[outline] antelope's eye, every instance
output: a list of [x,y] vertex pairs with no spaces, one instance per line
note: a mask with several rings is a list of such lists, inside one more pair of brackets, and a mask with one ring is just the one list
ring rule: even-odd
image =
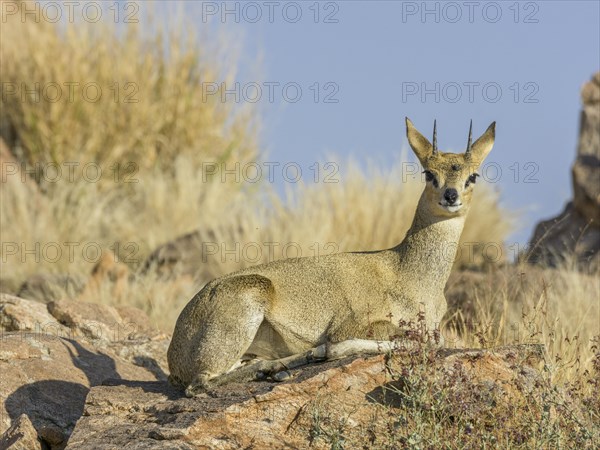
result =
[[434,187],[438,187],[438,183],[435,177],[431,171],[425,170],[423,173],[425,174],[425,178],[427,182],[433,182]]
[[474,173],[472,174],[471,174],[465,184],[465,187],[470,186],[468,185],[472,183],[475,184],[476,182],[476,180],[479,175],[480,174]]

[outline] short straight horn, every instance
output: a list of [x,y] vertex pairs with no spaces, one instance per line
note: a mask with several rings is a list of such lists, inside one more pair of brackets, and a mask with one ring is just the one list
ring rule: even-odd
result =
[[434,120],[433,140],[433,148],[432,153],[435,154],[438,152],[437,143],[437,135],[436,124],[436,120]]
[[472,138],[472,119],[471,119],[469,132],[467,148],[465,153],[469,154],[471,150]]

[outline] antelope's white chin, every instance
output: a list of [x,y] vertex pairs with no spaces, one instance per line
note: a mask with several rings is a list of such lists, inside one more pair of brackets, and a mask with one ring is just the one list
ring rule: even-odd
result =
[[463,206],[461,202],[461,204],[451,205],[439,203],[440,206],[447,211],[451,213],[454,213],[459,211],[462,207]]

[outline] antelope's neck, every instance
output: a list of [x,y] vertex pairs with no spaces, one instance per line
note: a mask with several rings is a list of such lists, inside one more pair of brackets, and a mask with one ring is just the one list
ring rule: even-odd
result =
[[463,230],[466,215],[444,218],[437,217],[430,213],[426,199],[421,195],[412,225],[408,231],[404,240],[392,250],[398,253],[400,263],[403,269],[422,282],[427,284],[428,288],[443,290],[450,274],[457,253],[460,237]]

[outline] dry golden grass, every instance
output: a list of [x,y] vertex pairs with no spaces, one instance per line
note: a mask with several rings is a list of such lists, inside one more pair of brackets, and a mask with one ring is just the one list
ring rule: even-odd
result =
[[[3,129],[12,129],[17,135],[19,145],[14,150],[22,160],[42,171],[45,163],[78,162],[80,170],[88,162],[99,164],[103,171],[102,181],[114,181],[114,164],[121,164],[119,180],[135,170],[138,177],[150,175],[146,170],[158,166],[163,170],[170,170],[175,159],[180,156],[188,156],[187,162],[198,170],[203,160],[246,161],[256,157],[256,117],[249,108],[232,102],[221,102],[219,95],[205,96],[199,83],[229,80],[234,76],[236,48],[229,42],[194,35],[193,28],[183,23],[169,23],[164,30],[155,24],[144,6],[138,16],[140,23],[130,23],[122,30],[109,19],[94,23],[83,21],[60,26],[44,20],[22,20],[19,13],[2,17],[1,73],[4,93],[0,118]],[[47,188],[52,188],[42,173],[37,173],[38,180]],[[157,28],[155,35],[149,35],[145,30]],[[37,92],[34,96],[25,94],[26,90]],[[33,9],[32,2],[28,2],[28,11]],[[226,66],[224,54],[230,62]]]
[[[412,221],[418,200],[423,189],[423,183],[420,178],[403,177],[403,164],[399,162],[386,170],[381,170],[369,164],[365,169],[353,160],[337,161],[341,174],[337,183],[304,184],[288,189],[283,200],[274,193],[270,186],[265,186],[256,203],[240,205],[243,209],[231,212],[234,221],[210,228],[215,234],[213,241],[221,248],[233,249],[238,242],[240,258],[227,257],[220,251],[206,259],[213,278],[241,268],[285,257],[306,256],[318,256],[336,252],[388,249],[401,242]],[[498,262],[487,260],[480,248],[489,242],[501,247],[512,228],[515,218],[499,204],[498,194],[483,183],[477,189],[473,205],[465,226],[465,231],[458,246],[467,248],[466,243],[475,243],[472,253],[465,251],[458,255],[457,267]]]
[[[16,254],[5,256],[7,270],[3,274],[15,286],[35,273],[46,272],[88,276],[99,257],[94,250],[113,251],[134,270],[156,246],[195,229],[211,230],[211,243],[218,245],[219,251],[205,258],[205,278],[200,283],[241,268],[286,257],[321,255],[341,251],[384,249],[399,243],[410,225],[422,186],[419,179],[402,180],[400,163],[384,173],[371,168],[366,174],[354,163],[340,164],[348,169],[339,183],[304,186],[289,191],[285,201],[277,196],[271,185],[263,185],[257,193],[216,182],[203,182],[183,156],[175,161],[172,172],[155,171],[150,179],[131,185],[128,195],[121,195],[120,186],[104,188],[101,193],[98,184],[82,182],[55,186],[51,195],[40,194],[39,207],[29,208],[30,186],[13,177],[4,185],[0,208],[4,242],[16,245]],[[466,226],[466,236],[474,241],[502,243],[510,229],[510,220],[490,218],[483,211],[491,211],[502,217],[496,194],[482,184]],[[137,299],[133,288],[129,299],[159,321],[161,328],[170,329],[182,304],[189,296],[177,300],[161,297],[147,304]],[[24,253],[38,245],[37,256]],[[55,247],[63,254],[61,258],[54,260]],[[225,256],[225,249],[236,249],[233,256]],[[468,252],[464,252],[464,264],[468,263]],[[482,259],[475,251],[475,263]],[[199,248],[190,248],[190,252],[198,252]],[[70,248],[68,242],[77,243]]]
[[560,383],[576,379],[586,370],[590,369],[598,350],[594,344],[600,337],[600,285],[597,274],[592,275],[575,271],[566,266],[558,268],[544,268],[523,264],[499,267],[486,273],[472,274],[462,279],[462,293],[468,305],[453,305],[447,315],[445,327],[448,345],[454,345],[477,348],[520,343],[543,343],[547,349],[549,367],[552,371],[553,382]]
[[[139,16],[140,22],[121,29],[109,19],[94,23],[82,21],[71,24],[54,24],[44,20],[24,20],[19,13],[2,17],[2,41],[11,45],[0,45],[0,74],[3,84],[0,130],[10,149],[37,182],[39,189],[31,189],[32,183],[23,183],[12,162],[3,161],[2,218],[3,242],[17,245],[20,252],[33,249],[38,256],[20,259],[16,265],[5,259],[2,277],[21,281],[34,272],[56,272],[87,276],[96,257],[87,258],[81,251],[85,244],[113,250],[130,261],[143,259],[155,246],[180,234],[216,221],[241,194],[239,185],[204,183],[199,175],[205,161],[234,162],[255,160],[257,153],[257,118],[249,106],[220,101],[217,95],[204,97],[199,83],[232,79],[235,68],[235,46],[225,40],[195,36],[183,23],[169,23],[151,35],[146,31],[154,26],[150,15]],[[103,96],[93,102],[94,89],[85,97],[83,87],[87,84],[99,86]],[[58,259],[43,252],[56,246],[63,255]],[[69,255],[68,242],[75,242],[78,248],[73,256]],[[58,86],[63,95],[57,100],[52,100],[57,90],[51,86]],[[33,2],[27,2],[29,11],[33,10]],[[68,85],[75,86],[71,97]]]

